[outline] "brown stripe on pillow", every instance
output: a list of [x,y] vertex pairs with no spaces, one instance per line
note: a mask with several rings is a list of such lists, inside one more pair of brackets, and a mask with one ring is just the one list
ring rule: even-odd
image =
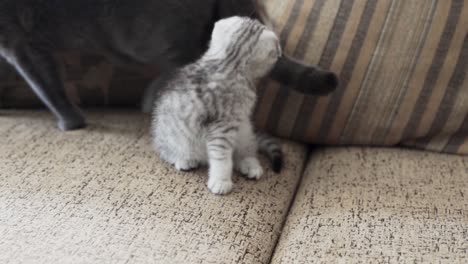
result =
[[[330,68],[338,74],[342,75],[349,54],[353,52],[352,48],[353,40],[357,32],[359,32],[359,27],[362,23],[361,20],[366,10],[367,2],[358,0],[353,4],[348,20],[345,23],[345,27],[340,40],[338,48],[331,63]],[[309,118],[309,120],[306,132],[306,138],[314,142],[318,141],[319,133],[321,130],[323,122],[332,101],[333,95],[332,96],[316,98],[314,114],[312,119],[305,113]],[[342,94],[346,86],[342,80],[340,80],[340,86],[336,94],[340,89]],[[389,3],[389,1],[383,1],[380,3]]]
[[[385,144],[385,139],[391,131],[393,122],[405,96],[408,92],[408,88],[410,81],[414,74],[422,55],[424,44],[426,43],[436,10],[438,1],[439,0],[425,1],[430,4],[426,14],[421,11],[421,16],[418,18],[420,22],[420,34],[413,34],[416,36],[412,39],[418,43],[413,52],[412,60],[410,64],[402,68],[403,72],[406,72],[405,78],[402,78],[402,82],[396,85],[401,88],[400,89],[397,100],[392,107],[390,104],[391,111],[389,116],[385,119],[381,118],[379,125],[385,129],[377,130],[381,133],[374,133],[372,141],[378,144]],[[407,31],[404,27],[403,31]]]
[[[333,21],[333,25],[324,50],[318,64],[325,69],[329,69],[334,59],[338,49],[349,17],[355,0],[343,0],[339,5],[338,11]],[[291,136],[294,138],[302,138],[306,137],[307,129],[310,121],[313,123],[316,119],[310,120],[310,118],[316,109],[317,97],[310,96],[305,98],[301,104],[299,114],[296,118]],[[318,127],[321,124],[311,124]],[[322,109],[326,109],[323,107],[316,110]]]
[[[269,129],[277,131],[281,136],[289,137],[293,126],[293,123],[299,109],[300,102],[303,100],[304,96],[289,90],[284,87],[281,87],[280,91],[275,100],[275,109],[282,110],[276,112],[270,116]],[[284,51],[288,53],[292,53],[292,56],[298,58],[305,58],[308,48],[307,44],[312,41],[313,33],[316,29],[321,12],[326,1],[324,0],[308,1],[313,6],[307,10],[310,12],[304,12],[302,17],[304,20],[303,27],[297,27],[302,29],[303,32],[298,39],[298,43],[293,43],[290,47],[292,52]],[[288,41],[289,44],[291,38],[294,38],[293,34]]]
[[304,0],[298,0],[294,2],[293,8],[287,21],[282,31],[281,30],[280,39],[281,43],[284,48],[285,51],[288,51],[289,47],[287,46],[290,34],[292,34],[293,30],[296,30],[296,37],[297,39],[299,37],[297,33],[299,29],[294,27],[294,26],[302,13],[301,12],[304,2]]
[[408,73],[407,77],[403,83],[401,83],[401,93],[399,96],[398,101],[393,107],[390,117],[384,121],[387,123],[381,125],[385,127],[383,134],[377,135],[374,136],[374,141],[380,144],[385,144],[388,137],[392,132],[394,122],[404,102],[405,97],[408,95],[409,91],[408,87],[410,87],[413,78],[417,72],[418,66],[421,64],[419,63],[423,58],[425,49],[424,48],[427,41],[430,36],[430,32],[433,24],[435,15],[438,10],[439,5],[440,1],[434,0],[431,3],[430,9],[431,11],[427,13],[428,17],[421,16],[420,18],[422,26],[421,34],[419,40],[419,44],[416,49],[415,53],[413,57],[414,59],[409,67]]
[[437,151],[451,152],[458,151],[465,154],[463,146],[466,141],[467,134],[465,122],[465,117],[468,110],[468,95],[465,88],[468,87],[467,75],[468,67],[468,7],[461,5],[457,2],[452,5],[452,11],[459,9],[461,13],[454,18],[458,18],[457,22],[452,22],[453,30],[449,30],[446,23],[446,32],[453,32],[450,38],[451,42],[440,48],[447,50],[447,54],[443,61],[438,79],[435,82],[433,91],[429,95],[427,101],[427,106],[421,117],[417,130],[412,137],[402,143],[405,145]]
[[[280,34],[281,40],[285,43],[284,48],[284,52],[290,54],[297,54],[296,56],[304,57],[304,54],[298,54],[298,46],[302,39],[309,40],[316,23],[320,11],[323,6],[324,0],[308,0],[310,1],[305,1],[301,7],[296,23],[302,26],[296,26],[294,30],[289,34]],[[288,90],[281,87],[273,103],[273,108],[269,117],[267,129],[270,131],[274,131],[283,136],[288,137],[287,132],[281,130],[278,126],[281,115],[286,109],[292,109],[284,107],[289,94]],[[313,20],[309,19],[311,16]],[[297,2],[303,2],[302,0]]]
[[[372,59],[366,70],[363,81],[361,84],[359,89],[355,95],[353,95],[352,100],[349,98],[345,98],[344,102],[348,101],[353,104],[349,108],[349,113],[347,119],[343,119],[344,123],[341,133],[337,139],[340,142],[346,142],[354,138],[354,133],[361,137],[367,136],[370,134],[366,126],[366,131],[361,135],[362,131],[355,131],[360,125],[361,119],[354,120],[355,114],[359,115],[364,114],[365,109],[359,109],[361,105],[359,101],[365,100],[372,91],[371,88],[376,86],[374,76],[377,76],[381,74],[383,70],[381,66],[386,64],[384,62],[387,54],[388,48],[395,33],[394,29],[400,19],[401,11],[404,10],[404,2],[398,1],[393,1],[388,12],[380,34],[379,35],[379,39],[376,46],[372,52]],[[347,129],[353,133],[343,135],[343,134]],[[372,108],[378,111],[375,107],[369,106],[369,108]],[[363,106],[367,109],[367,104]],[[350,125],[354,128],[349,129]],[[356,67],[360,67],[359,63]]]
[[[330,1],[323,1],[320,6],[317,3],[308,18],[307,24],[313,26],[307,26],[297,46],[293,56],[297,58],[302,58],[306,61],[317,64],[324,49],[335,18],[338,11],[340,1],[334,0]],[[299,93],[288,89],[287,96],[284,101],[284,107],[276,126],[276,130],[282,135],[287,137],[291,137],[294,127],[304,101],[308,98]]]
[[[468,154],[468,113],[468,97],[466,94],[466,90],[468,86],[468,73],[465,72],[465,79],[461,87],[465,89],[463,94],[459,94],[456,102],[450,117],[448,123],[444,129],[444,132],[440,133],[439,137],[445,136],[445,140],[442,149],[441,147],[439,151],[450,152],[447,148],[458,148],[458,152]],[[452,122],[454,126],[449,126]],[[447,135],[455,134],[452,136],[447,136]],[[439,150],[438,148],[434,148],[432,149]],[[454,142],[457,137],[457,142]],[[466,67],[465,69],[467,72],[468,70]],[[432,141],[431,146],[432,148]]]
[[[406,90],[405,88],[421,51],[421,47],[427,35],[428,25],[426,18],[433,14],[435,7],[435,1],[401,1],[395,7],[395,11],[387,21],[386,30],[383,31],[382,39],[374,54],[375,59],[363,85],[352,109],[341,137],[340,142],[372,142],[376,144],[382,144],[386,132],[389,128],[388,124],[397,109],[402,97]],[[413,31],[406,30],[409,25],[413,25]],[[398,61],[393,60],[398,57]]]
[[417,101],[408,123],[403,134],[402,139],[408,139],[417,136],[423,136],[417,134],[417,131],[428,105],[431,96],[439,78],[449,51],[449,47],[454,36],[455,31],[462,9],[460,5],[463,5],[462,1],[455,0],[451,2],[451,7],[447,22],[446,21],[444,32],[440,40],[438,48],[430,69],[425,79],[425,83]]
[[467,114],[464,119],[462,127],[455,133],[451,136],[449,141],[446,146],[445,146],[443,151],[445,152],[452,153],[461,153],[468,154],[468,141],[467,137],[468,133],[468,114]]
[[414,145],[436,151],[443,151],[450,138],[447,136],[458,130],[462,127],[464,119],[464,114],[468,112],[468,96],[464,95],[463,91],[468,85],[467,70],[468,72],[468,34],[466,34],[463,43],[463,47],[458,57],[458,61],[449,82],[444,95],[438,108],[434,120],[429,130],[424,137],[413,142]]
[[[463,126],[465,121],[463,115],[468,112],[468,98],[465,96],[460,96],[455,105],[453,108],[458,110],[453,111],[447,119],[448,120],[443,130],[435,136],[431,138],[429,143],[423,142],[420,148],[424,148],[439,152],[446,152],[446,147],[449,143],[453,134],[457,134],[459,131],[465,135],[464,141],[466,141],[467,130],[463,130]],[[462,152],[463,153],[468,153],[468,152]],[[460,107],[456,109],[455,107]]]
[[309,42],[303,43],[304,47],[306,47],[304,59],[309,62],[315,64],[319,63],[322,56],[326,47],[331,33],[337,17],[338,13],[340,7],[343,2],[354,2],[354,0],[327,0],[318,15],[320,16],[318,20],[312,37]]
[[[441,104],[444,97],[444,94],[453,92],[454,87],[449,84],[452,78],[462,78],[462,76],[466,71],[466,37],[468,30],[468,9],[464,9],[459,19],[457,28],[456,30],[445,61],[441,73],[428,103],[428,106],[423,116],[417,131],[417,136],[423,135],[427,135],[430,131],[431,126],[436,118],[438,109],[445,111],[451,111],[451,109],[443,109]],[[452,75],[456,73],[456,77]],[[456,67],[462,67],[460,69]]]
[[[366,72],[360,68],[356,68],[357,65],[366,65],[369,63],[361,64],[360,58],[370,62],[374,48],[369,49],[369,45],[367,36],[377,28],[370,27],[380,24],[376,20],[380,20],[382,15],[375,12],[378,6],[385,6],[385,1],[369,0],[367,2],[356,33],[352,43],[350,52],[347,56],[343,69],[340,75],[340,80],[342,87],[335,92],[331,97],[330,103],[324,116],[318,137],[318,141],[330,143],[339,143],[340,136],[350,111],[359,92],[360,82],[357,84],[353,83],[354,80],[359,80],[359,70],[363,78]],[[381,31],[382,27],[380,25],[377,30]],[[370,45],[375,47],[375,44]]]
[[[287,25],[291,19],[297,19],[298,12],[302,4],[295,1],[267,0],[263,3],[269,19],[274,19],[275,29],[278,32],[290,31],[292,27],[287,27]],[[273,106],[274,99],[279,91],[279,84],[272,81],[267,81],[266,84],[260,85],[259,97],[255,116],[255,120],[258,128],[266,130],[269,114]],[[272,15],[276,13],[276,17]],[[279,11],[278,8],[282,8]]]
[[407,87],[406,86],[407,91],[398,109],[396,116],[391,121],[391,130],[388,132],[384,142],[385,145],[393,145],[399,143],[404,133],[405,128],[408,123],[422,89],[424,86],[424,82],[429,73],[432,62],[436,56],[437,49],[440,40],[443,34],[446,23],[448,23],[450,12],[450,6],[444,1],[438,1],[437,7],[433,19],[426,42],[419,60],[416,64],[415,70]]

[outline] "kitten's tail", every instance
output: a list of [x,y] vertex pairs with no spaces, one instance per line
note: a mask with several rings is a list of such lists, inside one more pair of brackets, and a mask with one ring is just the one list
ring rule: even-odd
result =
[[269,160],[270,160],[272,168],[274,172],[279,173],[281,170],[283,166],[283,154],[282,150],[281,145],[278,140],[277,140],[269,135],[262,133],[258,133],[257,136],[257,141],[259,149],[260,152],[266,155]]

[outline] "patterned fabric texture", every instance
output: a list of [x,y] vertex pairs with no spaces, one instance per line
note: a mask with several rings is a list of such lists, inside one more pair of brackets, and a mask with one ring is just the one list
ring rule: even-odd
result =
[[149,133],[150,118],[135,111],[91,111],[88,116],[90,128],[64,134],[54,127],[54,122],[46,111],[31,111],[27,112],[12,110],[0,116],[0,264],[69,264],[74,263],[111,264],[141,264],[145,263],[168,264],[257,264],[268,263],[272,255],[304,168],[306,157],[306,148],[302,145],[282,140],[285,157],[284,169],[280,175],[272,172],[262,155],[261,160],[266,172],[260,181],[247,180],[236,173],[234,177],[235,187],[230,195],[222,197],[214,195],[206,189],[207,171],[205,167],[191,172],[176,172],[172,166],[160,160],[153,150]]
[[437,263],[441,264],[468,263],[468,197],[466,193],[468,186],[468,157],[399,149],[358,148],[329,148],[319,149],[312,154],[304,174],[271,263],[276,264],[290,263],[299,264],[322,263],[385,263],[389,264],[408,263]]
[[[267,0],[263,0],[266,10],[282,40],[286,53],[306,62],[320,65],[326,69],[331,69],[340,75],[341,85],[335,93],[327,97],[307,97],[270,82],[260,89],[260,98],[256,117],[258,126],[276,135],[309,143],[351,145],[402,145],[444,152],[468,154],[468,64],[468,0]],[[153,75],[151,70],[145,73],[114,68],[100,59],[72,55],[66,56],[65,71],[68,94],[78,103],[85,106],[134,106],[138,104],[142,91]],[[19,78],[10,72],[0,78],[0,107],[38,106],[39,102]]]
[[331,69],[340,75],[341,85],[335,93],[326,98],[306,97],[286,90],[272,83],[263,91],[258,113],[258,125],[279,135],[313,143],[340,144],[391,145],[399,144],[438,151],[468,153],[468,80],[467,76],[468,60],[468,1],[460,0],[444,1],[438,0],[298,0],[294,1],[268,0],[266,7],[279,32],[287,53],[310,63],[316,63],[326,69]]

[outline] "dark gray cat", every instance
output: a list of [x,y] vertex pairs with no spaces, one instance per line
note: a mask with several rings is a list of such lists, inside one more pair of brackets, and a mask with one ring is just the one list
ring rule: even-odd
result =
[[[255,0],[0,0],[0,55],[14,66],[44,103],[57,116],[59,127],[63,130],[82,128],[86,125],[85,120],[78,108],[67,99],[62,81],[58,69],[58,63],[53,56],[54,51],[78,50],[105,55],[113,62],[128,65],[155,65],[164,70],[163,75],[196,60],[206,51],[214,23],[223,18],[238,15],[259,18],[259,10]],[[301,92],[309,94],[326,94],[334,90],[338,84],[335,74],[310,66],[305,66],[284,56],[279,59],[270,76],[284,84],[302,88]]]

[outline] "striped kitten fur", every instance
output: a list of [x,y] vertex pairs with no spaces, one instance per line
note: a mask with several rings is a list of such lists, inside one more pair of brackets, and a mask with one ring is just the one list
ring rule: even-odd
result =
[[265,135],[255,135],[251,120],[256,99],[256,83],[268,74],[281,55],[281,50],[277,36],[258,21],[242,17],[232,17],[218,21],[215,25],[209,49],[201,59],[181,69],[167,80],[156,100],[153,115],[153,128],[154,144],[162,159],[172,164],[179,170],[190,170],[202,165],[209,165],[208,187],[214,194],[227,194],[233,189],[232,172],[234,168],[251,179],[258,179],[263,175],[263,170],[257,158],[257,150],[264,151],[272,162],[274,171],[280,171],[282,164],[282,153],[279,144]]

